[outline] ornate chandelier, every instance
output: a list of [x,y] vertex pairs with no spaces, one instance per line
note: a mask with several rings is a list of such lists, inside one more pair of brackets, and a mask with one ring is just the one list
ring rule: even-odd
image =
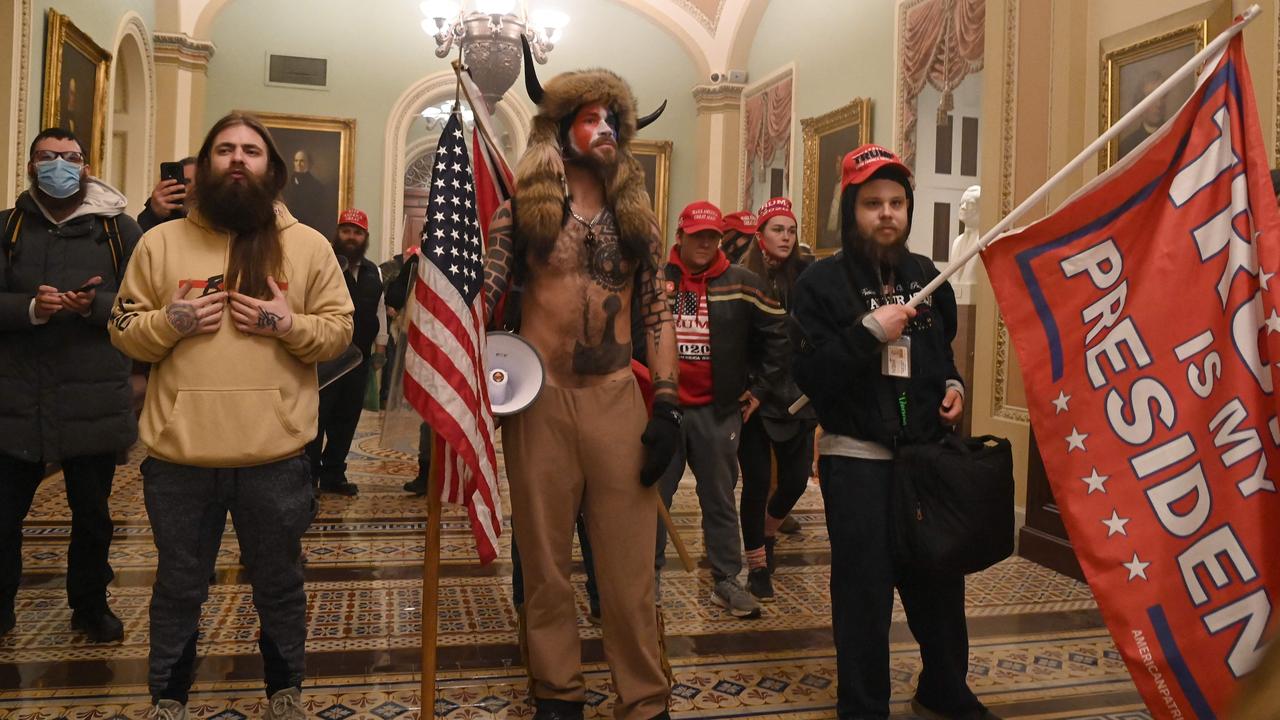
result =
[[456,45],[461,49],[463,61],[468,67],[490,110],[518,78],[522,65],[521,37],[527,38],[534,57],[541,65],[546,63],[548,54],[559,40],[569,19],[565,13],[544,7],[529,13],[524,0],[474,0],[466,4],[453,0],[427,0],[419,5],[424,18],[421,24],[423,31],[435,39],[437,57],[446,57]]

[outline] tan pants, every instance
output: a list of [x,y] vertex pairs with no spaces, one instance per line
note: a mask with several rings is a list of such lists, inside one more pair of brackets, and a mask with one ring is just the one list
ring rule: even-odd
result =
[[570,582],[571,544],[579,509],[584,513],[593,553],[601,603],[604,651],[619,698],[613,713],[619,720],[647,720],[666,710],[669,690],[654,599],[653,551],[657,521],[656,492],[638,481],[645,451],[640,441],[648,416],[633,377],[582,390],[546,386],[532,407],[502,424],[515,534],[523,569],[528,662],[535,698],[580,702],[586,700],[574,597]]

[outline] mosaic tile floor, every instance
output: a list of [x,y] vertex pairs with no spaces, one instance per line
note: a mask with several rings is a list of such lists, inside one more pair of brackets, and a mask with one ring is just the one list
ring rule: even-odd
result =
[[[448,510],[442,530],[438,689],[434,713],[422,715],[417,675],[425,502],[399,488],[417,469],[411,457],[377,446],[377,416],[365,414],[351,458],[348,476],[362,488],[358,498],[322,496],[320,513],[304,541],[307,563],[310,632],[305,706],[309,717],[341,720],[435,718],[532,718],[525,676],[519,665],[507,561],[477,569],[464,514]],[[811,486],[794,513],[803,531],[778,543],[777,599],[759,620],[736,620],[709,602],[711,579],[705,567],[690,575],[671,564],[663,579],[663,609],[675,678],[671,707],[676,718],[833,718],[835,663],[830,637],[829,558],[820,494]],[[115,646],[93,646],[71,628],[62,585],[70,518],[58,478],[43,484],[24,531],[25,580],[17,598],[18,627],[0,641],[0,719],[139,718],[151,716],[145,685],[148,604],[156,554],[141,501],[138,449],[117,475],[111,509],[117,524],[111,559],[118,576],[112,588],[112,605],[125,624],[125,641]],[[988,705],[1007,719],[1149,720],[1101,622],[1087,586],[1015,557],[969,580],[966,602],[972,640],[969,683]],[[201,662],[190,708],[193,718],[260,718],[263,709],[254,612],[240,572],[234,534],[229,526],[201,623]],[[611,717],[613,695],[607,668],[600,662],[599,629],[588,623],[580,567],[575,579],[590,701],[588,717]],[[891,666],[894,718],[911,718],[908,703],[920,661],[899,606],[895,608]],[[703,554],[693,482],[685,482],[671,512],[694,556]]]

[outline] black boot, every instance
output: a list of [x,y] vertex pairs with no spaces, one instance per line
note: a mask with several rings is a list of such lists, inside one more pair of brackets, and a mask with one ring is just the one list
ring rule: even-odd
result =
[[534,698],[537,709],[533,720],[583,720],[583,703],[552,699]]
[[419,477],[412,481],[404,483],[402,487],[404,491],[414,494],[416,496],[426,496],[427,488],[426,479]]
[[749,591],[758,601],[767,603],[775,601],[774,591],[771,579],[771,573],[768,568],[753,568],[748,571],[747,586]]
[[13,607],[8,607],[4,608],[0,608],[0,638],[9,633],[16,625],[16,616]]
[[71,624],[74,629],[84,632],[92,643],[97,644],[120,642],[123,638],[123,624],[105,603],[99,607],[83,608],[73,612]]

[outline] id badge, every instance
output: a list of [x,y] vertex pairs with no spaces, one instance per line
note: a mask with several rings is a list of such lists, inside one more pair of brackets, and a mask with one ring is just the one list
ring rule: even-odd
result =
[[894,341],[886,344],[882,349],[882,375],[899,378],[911,378],[911,367],[910,352],[911,344],[910,337],[904,336]]

